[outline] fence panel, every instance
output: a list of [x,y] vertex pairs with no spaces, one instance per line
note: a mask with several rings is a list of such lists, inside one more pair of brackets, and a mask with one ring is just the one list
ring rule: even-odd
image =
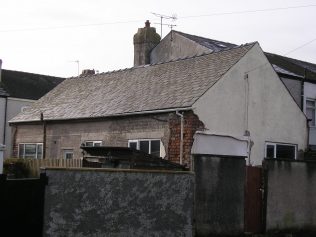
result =
[[53,167],[72,168],[81,168],[82,166],[82,159],[25,159],[25,161],[28,167],[30,168],[32,177],[38,177],[40,173],[40,168],[43,167]]

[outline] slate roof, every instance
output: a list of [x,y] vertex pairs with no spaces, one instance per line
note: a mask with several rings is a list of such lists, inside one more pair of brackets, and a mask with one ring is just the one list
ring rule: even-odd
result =
[[[280,74],[285,75],[292,77],[303,78],[304,76],[304,70],[305,72],[305,77],[310,80],[316,80],[316,64],[314,64],[307,62],[270,53],[265,53],[268,59],[273,66],[276,72]],[[226,49],[233,48],[238,46],[234,44],[215,40],[201,37],[180,32],[174,31],[175,32],[199,44],[216,52]]]
[[291,73],[292,74],[284,73],[285,74],[289,75],[293,74],[297,75],[299,77],[304,77],[304,73],[307,79],[316,81],[316,64],[314,64],[295,59],[282,56],[275,54],[269,53],[265,53],[267,57],[271,64],[273,64]]
[[64,80],[64,78],[55,77],[43,75],[24,72],[19,71],[15,71],[2,69],[1,74],[1,87],[12,97],[26,99],[37,100],[47,93]]
[[236,45],[231,43],[215,40],[202,37],[194,35],[192,35],[177,31],[173,31],[201,45],[207,48],[212,50],[213,52],[217,52],[222,50],[225,49],[230,49],[238,46]]
[[117,71],[76,78],[71,78],[67,79],[34,104],[30,109],[23,112],[9,122],[19,122],[36,121],[40,120],[40,113],[43,112],[45,120],[56,120],[98,118],[141,112],[178,108],[189,108],[235,64],[256,44],[254,43],[241,46],[237,48],[185,59],[152,65],[148,65]]

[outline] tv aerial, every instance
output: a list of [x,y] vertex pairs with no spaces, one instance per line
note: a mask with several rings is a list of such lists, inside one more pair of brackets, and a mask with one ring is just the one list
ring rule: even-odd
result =
[[172,16],[165,15],[157,13],[153,13],[152,11],[153,16],[154,14],[155,16],[160,18],[160,23],[157,24],[160,24],[161,30],[161,39],[162,37],[162,26],[165,25],[169,26],[171,29],[171,31],[173,27],[177,25],[169,24],[163,24],[163,19],[167,19],[169,20],[176,21],[177,19],[177,18],[176,14],[172,14]]

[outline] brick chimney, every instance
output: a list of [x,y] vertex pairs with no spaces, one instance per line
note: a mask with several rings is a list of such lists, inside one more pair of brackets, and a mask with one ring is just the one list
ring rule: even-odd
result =
[[93,69],[86,69],[82,70],[82,72],[80,76],[94,75],[95,74],[95,70]]
[[150,53],[153,48],[157,45],[159,44],[161,38],[154,27],[150,27],[150,22],[147,20],[145,23],[145,27],[143,28],[139,28],[137,33],[135,34],[133,38],[134,48],[134,66],[138,66],[148,64],[150,63]]

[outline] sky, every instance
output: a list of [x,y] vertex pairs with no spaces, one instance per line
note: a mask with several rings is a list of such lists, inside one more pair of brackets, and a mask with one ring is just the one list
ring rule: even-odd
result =
[[264,51],[283,55],[316,64],[316,0],[223,0],[219,1],[209,0],[156,0],[128,0],[115,1],[93,0],[2,0],[0,10],[0,57],[3,61],[2,68],[7,69],[63,77],[77,76],[83,69],[94,69],[100,72],[104,72],[133,67],[133,36],[139,28],[144,27],[145,20],[150,20],[152,26],[156,27],[160,35],[160,18],[152,13],[161,14],[167,16],[176,16],[177,20],[163,19],[162,37],[170,31],[168,24],[176,25],[173,29],[186,33],[237,44],[243,44],[258,41]]

